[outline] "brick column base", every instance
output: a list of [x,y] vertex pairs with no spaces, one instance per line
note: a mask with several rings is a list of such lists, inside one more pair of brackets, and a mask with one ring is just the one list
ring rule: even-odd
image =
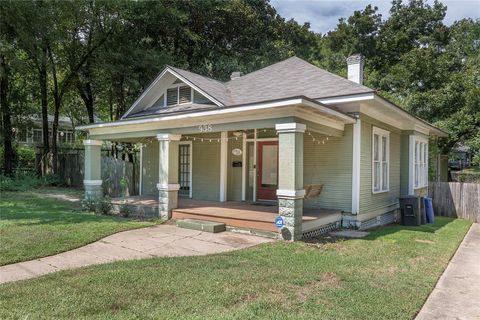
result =
[[180,187],[178,184],[174,184],[166,185],[157,184],[157,188],[159,192],[159,215],[161,219],[167,220],[171,218],[171,211],[178,207],[178,191]]

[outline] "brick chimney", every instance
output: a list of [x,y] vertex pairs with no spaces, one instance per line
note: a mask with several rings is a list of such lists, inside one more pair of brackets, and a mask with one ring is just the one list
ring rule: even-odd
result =
[[354,54],[347,58],[348,72],[348,80],[355,82],[362,85],[363,83],[363,75],[364,59],[362,55],[360,54]]

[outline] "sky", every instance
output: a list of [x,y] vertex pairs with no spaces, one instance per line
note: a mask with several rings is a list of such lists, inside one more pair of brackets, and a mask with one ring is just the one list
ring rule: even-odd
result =
[[[347,18],[356,10],[362,10],[369,4],[378,7],[379,11],[382,15],[382,19],[387,19],[390,6],[391,0],[372,0],[370,1],[360,0],[271,0],[271,3],[282,17],[289,19],[293,18],[302,25],[305,22],[310,22],[312,31],[325,33],[336,28],[339,18],[343,17]],[[447,5],[447,13],[445,18],[445,22],[448,26],[455,21],[464,18],[480,18],[480,0],[442,0],[441,2]],[[433,0],[429,2],[433,5]]]

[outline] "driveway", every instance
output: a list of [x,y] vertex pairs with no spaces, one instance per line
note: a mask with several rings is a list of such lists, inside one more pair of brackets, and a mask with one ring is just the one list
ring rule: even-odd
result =
[[0,283],[3,283],[33,278],[50,273],[63,270],[124,260],[158,257],[195,256],[226,252],[250,247],[274,240],[255,236],[229,232],[218,233],[214,234],[205,232],[179,228],[173,225],[160,225],[158,226],[127,231],[111,235],[91,244],[69,251],[55,255],[24,262],[12,264],[0,267]]
[[474,223],[467,234],[451,261],[442,275],[434,289],[416,318],[418,320],[442,319],[471,320],[475,319],[480,320],[480,224]]

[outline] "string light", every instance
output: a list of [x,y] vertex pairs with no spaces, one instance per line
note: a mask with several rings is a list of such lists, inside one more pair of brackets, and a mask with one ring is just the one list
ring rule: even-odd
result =
[[[228,142],[229,140],[233,140],[238,141],[239,136],[234,136],[225,138],[209,137],[204,137],[186,136],[182,135],[182,139],[188,140],[197,141],[197,139],[202,142],[207,141],[210,143],[212,142],[221,142],[222,140]],[[323,144],[330,139],[330,136],[315,136],[313,132],[306,130],[307,136],[311,138],[313,143],[318,145]],[[271,132],[278,136],[278,132],[274,129],[261,129],[261,132]],[[147,139],[146,145],[157,141],[158,140],[152,137]],[[245,136],[248,140],[254,133],[252,132],[246,133]]]

